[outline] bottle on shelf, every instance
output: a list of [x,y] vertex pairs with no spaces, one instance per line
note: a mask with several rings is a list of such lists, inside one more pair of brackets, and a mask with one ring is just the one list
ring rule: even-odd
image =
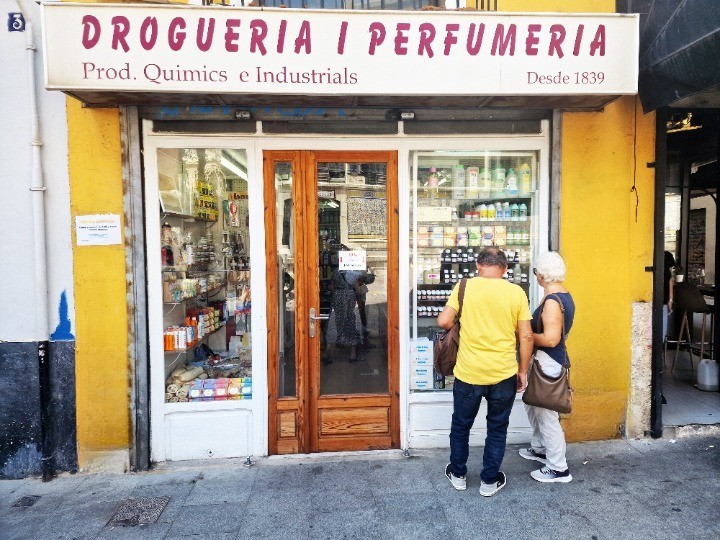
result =
[[480,221],[487,221],[488,219],[488,207],[486,204],[482,203],[478,208],[479,216]]
[[453,169],[453,199],[461,199],[465,197],[465,189],[466,177],[465,168],[461,165],[456,165]]
[[523,203],[519,205],[519,221],[527,221],[528,215],[527,204]]
[[431,167],[429,175],[427,180],[428,194],[428,198],[438,198],[439,178],[435,167]]
[[518,196],[518,179],[513,168],[509,168],[506,180],[506,191],[508,196]]
[[522,195],[527,195],[531,193],[532,187],[532,182],[531,171],[530,167],[527,163],[523,163],[518,169],[519,181],[519,190]]
[[491,202],[487,207],[487,212],[488,216],[486,220],[493,221],[497,219],[496,208]]
[[506,186],[505,181],[505,169],[498,165],[493,172],[493,180],[492,191],[498,194],[505,190]]
[[511,217],[510,216],[511,221],[519,221],[519,207],[517,203],[513,203],[510,207],[510,211]]
[[466,185],[465,196],[469,199],[474,199],[478,198],[479,190],[479,171],[478,167],[469,167],[466,169],[465,180]]
[[507,221],[511,220],[511,210],[510,203],[506,201],[505,201],[502,206],[503,210],[503,221]]
[[495,203],[495,208],[496,220],[504,220],[503,205],[502,203],[498,201],[499,202]]
[[488,197],[491,192],[491,177],[489,171],[485,168],[480,169],[479,184],[479,197]]

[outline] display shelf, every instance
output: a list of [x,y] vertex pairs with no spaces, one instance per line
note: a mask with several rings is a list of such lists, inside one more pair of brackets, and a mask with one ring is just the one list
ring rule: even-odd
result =
[[225,321],[220,323],[218,328],[211,332],[212,333],[207,334],[190,346],[184,349],[177,349],[173,350],[165,351],[165,356],[182,355],[192,351],[200,345],[204,343],[212,336],[220,331],[225,328]]
[[217,292],[221,290],[227,286],[227,282],[223,282],[221,285],[187,298],[183,298],[180,302],[164,302],[164,305],[170,305],[174,306],[189,302],[198,298],[204,296]]
[[161,212],[161,218],[164,219],[167,217],[171,217],[186,220],[195,220],[204,222],[217,223],[218,219],[211,219],[193,215],[171,212]]

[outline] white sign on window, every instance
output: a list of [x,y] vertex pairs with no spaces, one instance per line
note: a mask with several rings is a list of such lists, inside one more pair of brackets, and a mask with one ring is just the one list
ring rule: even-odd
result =
[[362,249],[357,251],[339,251],[339,270],[355,270],[364,271],[367,269],[366,256],[366,252]]
[[51,89],[165,92],[354,95],[525,95],[636,94],[638,75],[639,21],[638,15],[541,13],[531,14],[472,12],[290,10],[219,7],[96,4],[42,3],[46,86]]
[[103,215],[92,215],[76,216],[76,244],[79,246],[102,245],[113,245],[122,244],[122,237],[120,216],[116,214],[105,214]]

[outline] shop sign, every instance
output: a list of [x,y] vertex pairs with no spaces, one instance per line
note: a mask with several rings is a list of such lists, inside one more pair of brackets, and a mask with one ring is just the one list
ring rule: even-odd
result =
[[636,15],[511,14],[507,13],[397,11],[327,11],[179,6],[71,4],[63,2],[43,5],[43,23],[46,87],[59,90],[344,95],[532,95],[633,94],[637,92],[639,20]]

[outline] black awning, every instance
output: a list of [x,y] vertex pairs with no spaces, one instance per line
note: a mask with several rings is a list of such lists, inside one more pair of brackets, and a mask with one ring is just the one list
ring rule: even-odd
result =
[[[626,0],[624,8],[628,11],[641,12],[639,92],[643,107],[646,112],[670,105],[684,98],[706,92],[720,94],[720,2],[716,0]],[[713,107],[717,100],[705,100]]]

